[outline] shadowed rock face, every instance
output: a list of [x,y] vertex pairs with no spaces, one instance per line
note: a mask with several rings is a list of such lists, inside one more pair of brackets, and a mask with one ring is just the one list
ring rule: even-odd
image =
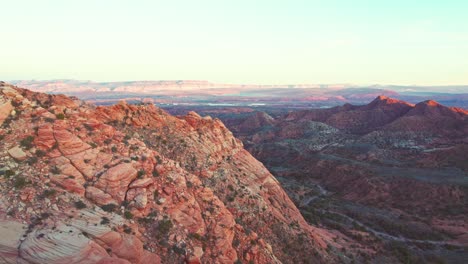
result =
[[[175,117],[152,105],[130,105],[123,103],[108,107],[95,107],[65,96],[35,93],[2,83],[0,89],[0,121],[3,117],[0,157],[5,176],[0,182],[0,228],[13,230],[6,241],[0,237],[0,260],[10,263],[139,263],[234,263],[235,261],[261,263],[333,262],[336,258],[325,251],[329,242],[327,232],[309,225],[275,179],[264,166],[243,149],[243,144],[218,120],[200,116],[193,112],[181,118]],[[19,152],[7,152],[19,145],[25,159],[14,158]],[[270,122],[266,116],[261,123]]]

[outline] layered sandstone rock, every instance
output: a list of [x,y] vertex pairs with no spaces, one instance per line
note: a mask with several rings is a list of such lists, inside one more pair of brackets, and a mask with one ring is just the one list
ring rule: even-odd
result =
[[[34,138],[31,153],[35,158],[10,167],[22,172],[0,183],[0,209],[12,221],[30,224],[26,230],[17,230],[1,257],[23,263],[169,263],[186,261],[190,263],[232,263],[236,261],[262,263],[294,262],[306,259],[321,261],[331,259],[324,250],[326,244],[304,220],[297,209],[270,173],[244,149],[242,144],[218,119],[204,118],[193,113],[183,118],[174,117],[152,105],[135,106],[124,103],[108,107],[94,107],[64,96],[39,94],[9,86],[4,100],[15,100],[22,109],[21,116],[3,129],[11,132],[4,137],[3,153],[16,144],[19,135],[28,135]],[[301,246],[286,255],[283,238]],[[295,239],[299,233],[304,237],[302,245]],[[305,248],[317,252],[311,259]],[[298,229],[291,229],[292,224],[299,225]],[[4,160],[13,159],[5,155]]]

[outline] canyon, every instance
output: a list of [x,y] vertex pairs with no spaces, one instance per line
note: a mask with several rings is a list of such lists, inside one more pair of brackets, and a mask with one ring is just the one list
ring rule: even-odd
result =
[[[78,92],[51,84],[24,85],[30,90],[0,82],[0,191],[0,229],[5,238],[0,240],[0,261],[7,263],[352,263],[460,263],[467,258],[468,234],[468,114],[462,99],[453,102],[454,95],[443,95],[456,106],[445,106],[433,100],[408,102],[397,99],[402,94],[380,90],[351,90],[336,86],[344,100],[327,99],[317,105],[317,96],[298,105],[291,96],[281,95],[281,104],[272,104],[277,98],[249,96],[245,101],[235,97],[233,105],[226,105],[223,100],[213,99],[213,93],[219,91],[205,82],[185,81],[175,88],[172,82],[154,82],[156,88],[143,94],[130,88],[124,91]],[[209,96],[197,97],[201,86],[210,91]],[[273,87],[256,87],[270,92]],[[224,87],[223,93],[238,87]],[[309,91],[316,88],[293,87]],[[193,100],[190,90],[196,91]],[[56,94],[61,91],[69,95]]]
[[[272,108],[254,109],[200,106],[195,111],[220,118],[245,145],[247,150],[264,164],[280,182],[310,224],[339,234],[335,237],[348,253],[350,248],[358,249],[365,257],[360,261],[376,263],[388,262],[419,263],[462,263],[466,258],[468,210],[468,111],[462,108],[444,106],[432,100],[425,101],[414,104],[385,96],[378,96],[369,103],[360,105],[347,104],[330,108],[297,110]],[[167,111],[180,115],[187,110],[183,107],[168,107]],[[389,261],[384,255],[392,255],[398,259]]]

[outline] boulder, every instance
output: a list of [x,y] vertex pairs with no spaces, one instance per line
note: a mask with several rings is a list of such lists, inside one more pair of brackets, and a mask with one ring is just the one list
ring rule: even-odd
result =
[[111,195],[99,189],[92,186],[88,186],[86,189],[86,195],[85,193],[86,198],[87,198],[93,201],[97,204],[100,205],[113,204],[117,204],[117,202],[113,199]]
[[2,125],[5,120],[10,114],[13,109],[13,106],[12,106],[10,101],[5,101],[7,102],[0,102],[0,125]]
[[18,146],[16,146],[8,150],[8,153],[15,159],[21,161],[25,160],[27,157],[26,153]]
[[106,171],[99,179],[95,185],[95,187],[100,189],[109,194],[115,199],[119,202],[124,201],[126,192],[127,192],[130,182],[137,177],[137,169],[133,168],[131,164],[127,163],[122,163],[111,168]]

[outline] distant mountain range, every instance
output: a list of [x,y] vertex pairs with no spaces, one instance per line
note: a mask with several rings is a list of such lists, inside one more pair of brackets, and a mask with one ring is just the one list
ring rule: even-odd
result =
[[344,103],[361,104],[367,103],[380,94],[413,103],[431,99],[448,106],[468,107],[468,85],[452,86],[414,86],[380,85],[363,86],[348,84],[330,84],[326,85],[314,84],[272,85],[237,84],[218,84],[207,81],[191,80],[108,82],[100,82],[69,80],[54,80],[46,81],[24,80],[22,81],[12,81],[13,84],[39,92],[56,93],[63,93],[69,95],[75,95],[81,99],[103,104],[114,103],[121,99],[152,100],[156,103],[165,104],[203,104],[207,102],[211,104],[223,104],[240,106],[257,105],[277,105],[296,108],[301,107],[328,107],[340,105]]

